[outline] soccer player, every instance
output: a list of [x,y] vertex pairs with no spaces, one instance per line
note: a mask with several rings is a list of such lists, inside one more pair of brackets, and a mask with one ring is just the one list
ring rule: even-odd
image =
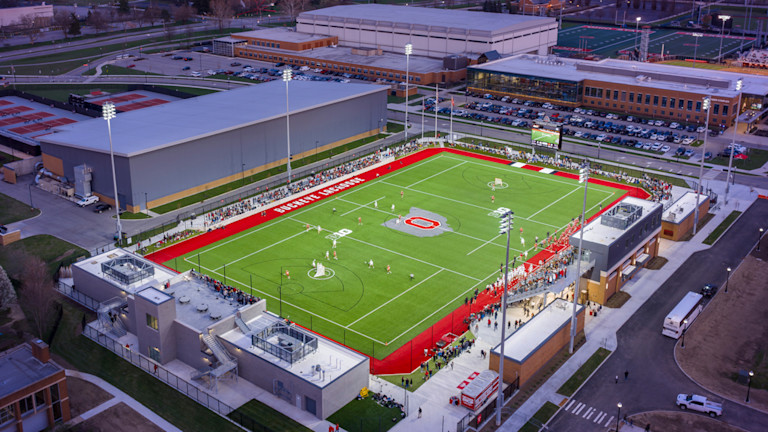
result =
[[391,210],[394,214],[395,208],[395,204],[393,203],[391,207]]
[[495,203],[495,195],[492,195],[491,198],[492,199],[492,203]]
[[412,281],[414,278],[414,274],[412,273],[410,273],[410,280]]
[[335,216],[337,209],[334,207],[333,207],[332,211]]
[[333,254],[333,258],[334,260],[338,260],[337,255],[337,253],[334,249]]
[[378,204],[377,200],[375,201],[374,202],[374,208],[377,209],[378,209]]
[[401,195],[401,199],[405,198],[404,197],[404,192],[402,189],[400,193]]
[[316,261],[314,258],[312,262],[312,267],[315,268],[317,267]]
[[310,229],[310,224],[307,223],[306,226],[306,231],[308,232]]
[[322,230],[320,224],[319,226],[318,224],[317,229],[318,234],[320,234]]
[[290,280],[290,275],[289,270],[285,270],[285,272],[286,278]]
[[361,226],[362,226],[362,218],[360,217],[358,217],[358,225]]
[[327,260],[331,259],[329,257],[329,252],[330,251],[326,250],[325,255],[325,259]]
[[387,273],[387,274],[391,274],[391,269],[390,265],[387,265],[386,269]]
[[372,259],[370,259],[368,263],[369,268],[374,268],[374,263]]
[[337,241],[335,238],[332,243],[332,248],[335,249],[336,249]]

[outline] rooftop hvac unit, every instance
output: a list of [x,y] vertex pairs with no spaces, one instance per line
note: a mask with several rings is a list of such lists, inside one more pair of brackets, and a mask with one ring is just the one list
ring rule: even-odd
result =
[[75,180],[75,194],[79,196],[86,197],[92,194],[91,184],[92,178],[92,168],[84,164],[83,165],[74,166]]

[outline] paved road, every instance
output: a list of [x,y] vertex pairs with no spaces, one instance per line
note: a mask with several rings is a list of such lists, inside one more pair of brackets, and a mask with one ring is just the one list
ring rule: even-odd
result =
[[[709,396],[714,396],[688,379],[674,362],[673,349],[676,341],[661,335],[661,328],[664,317],[688,291],[697,290],[706,283],[722,284],[725,278],[725,268],[739,264],[755,245],[757,229],[768,221],[768,200],[757,200],[742,216],[736,224],[711,248],[692,255],[625,324],[617,333],[618,348],[573,398],[576,402],[566,405],[567,410],[561,410],[550,424],[550,430],[558,432],[569,431],[587,432],[592,431],[604,431],[608,418],[617,416],[617,402],[623,403],[622,415],[657,410],[676,410],[674,403],[677,394],[692,392]],[[749,431],[763,431],[768,423],[768,415],[736,403],[725,401],[721,420]],[[601,412],[607,413],[599,424],[595,422]],[[629,371],[629,379],[625,382],[623,377],[624,371]],[[620,376],[619,383],[615,383],[615,376]],[[721,291],[716,295],[729,295]]]

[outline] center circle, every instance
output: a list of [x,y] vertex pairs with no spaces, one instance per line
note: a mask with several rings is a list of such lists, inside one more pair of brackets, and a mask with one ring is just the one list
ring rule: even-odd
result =
[[496,184],[496,183],[492,181],[493,182],[488,182],[487,185],[490,189],[505,189],[509,187],[508,183],[504,182],[503,182],[500,184]]

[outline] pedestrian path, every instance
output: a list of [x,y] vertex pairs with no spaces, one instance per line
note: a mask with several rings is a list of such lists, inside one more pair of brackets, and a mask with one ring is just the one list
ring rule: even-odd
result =
[[578,416],[586,420],[591,421],[596,424],[604,425],[606,427],[612,424],[616,417],[608,414],[608,413],[593,407],[588,406],[581,402],[579,402],[575,399],[571,399],[563,409],[565,411],[573,415]]

